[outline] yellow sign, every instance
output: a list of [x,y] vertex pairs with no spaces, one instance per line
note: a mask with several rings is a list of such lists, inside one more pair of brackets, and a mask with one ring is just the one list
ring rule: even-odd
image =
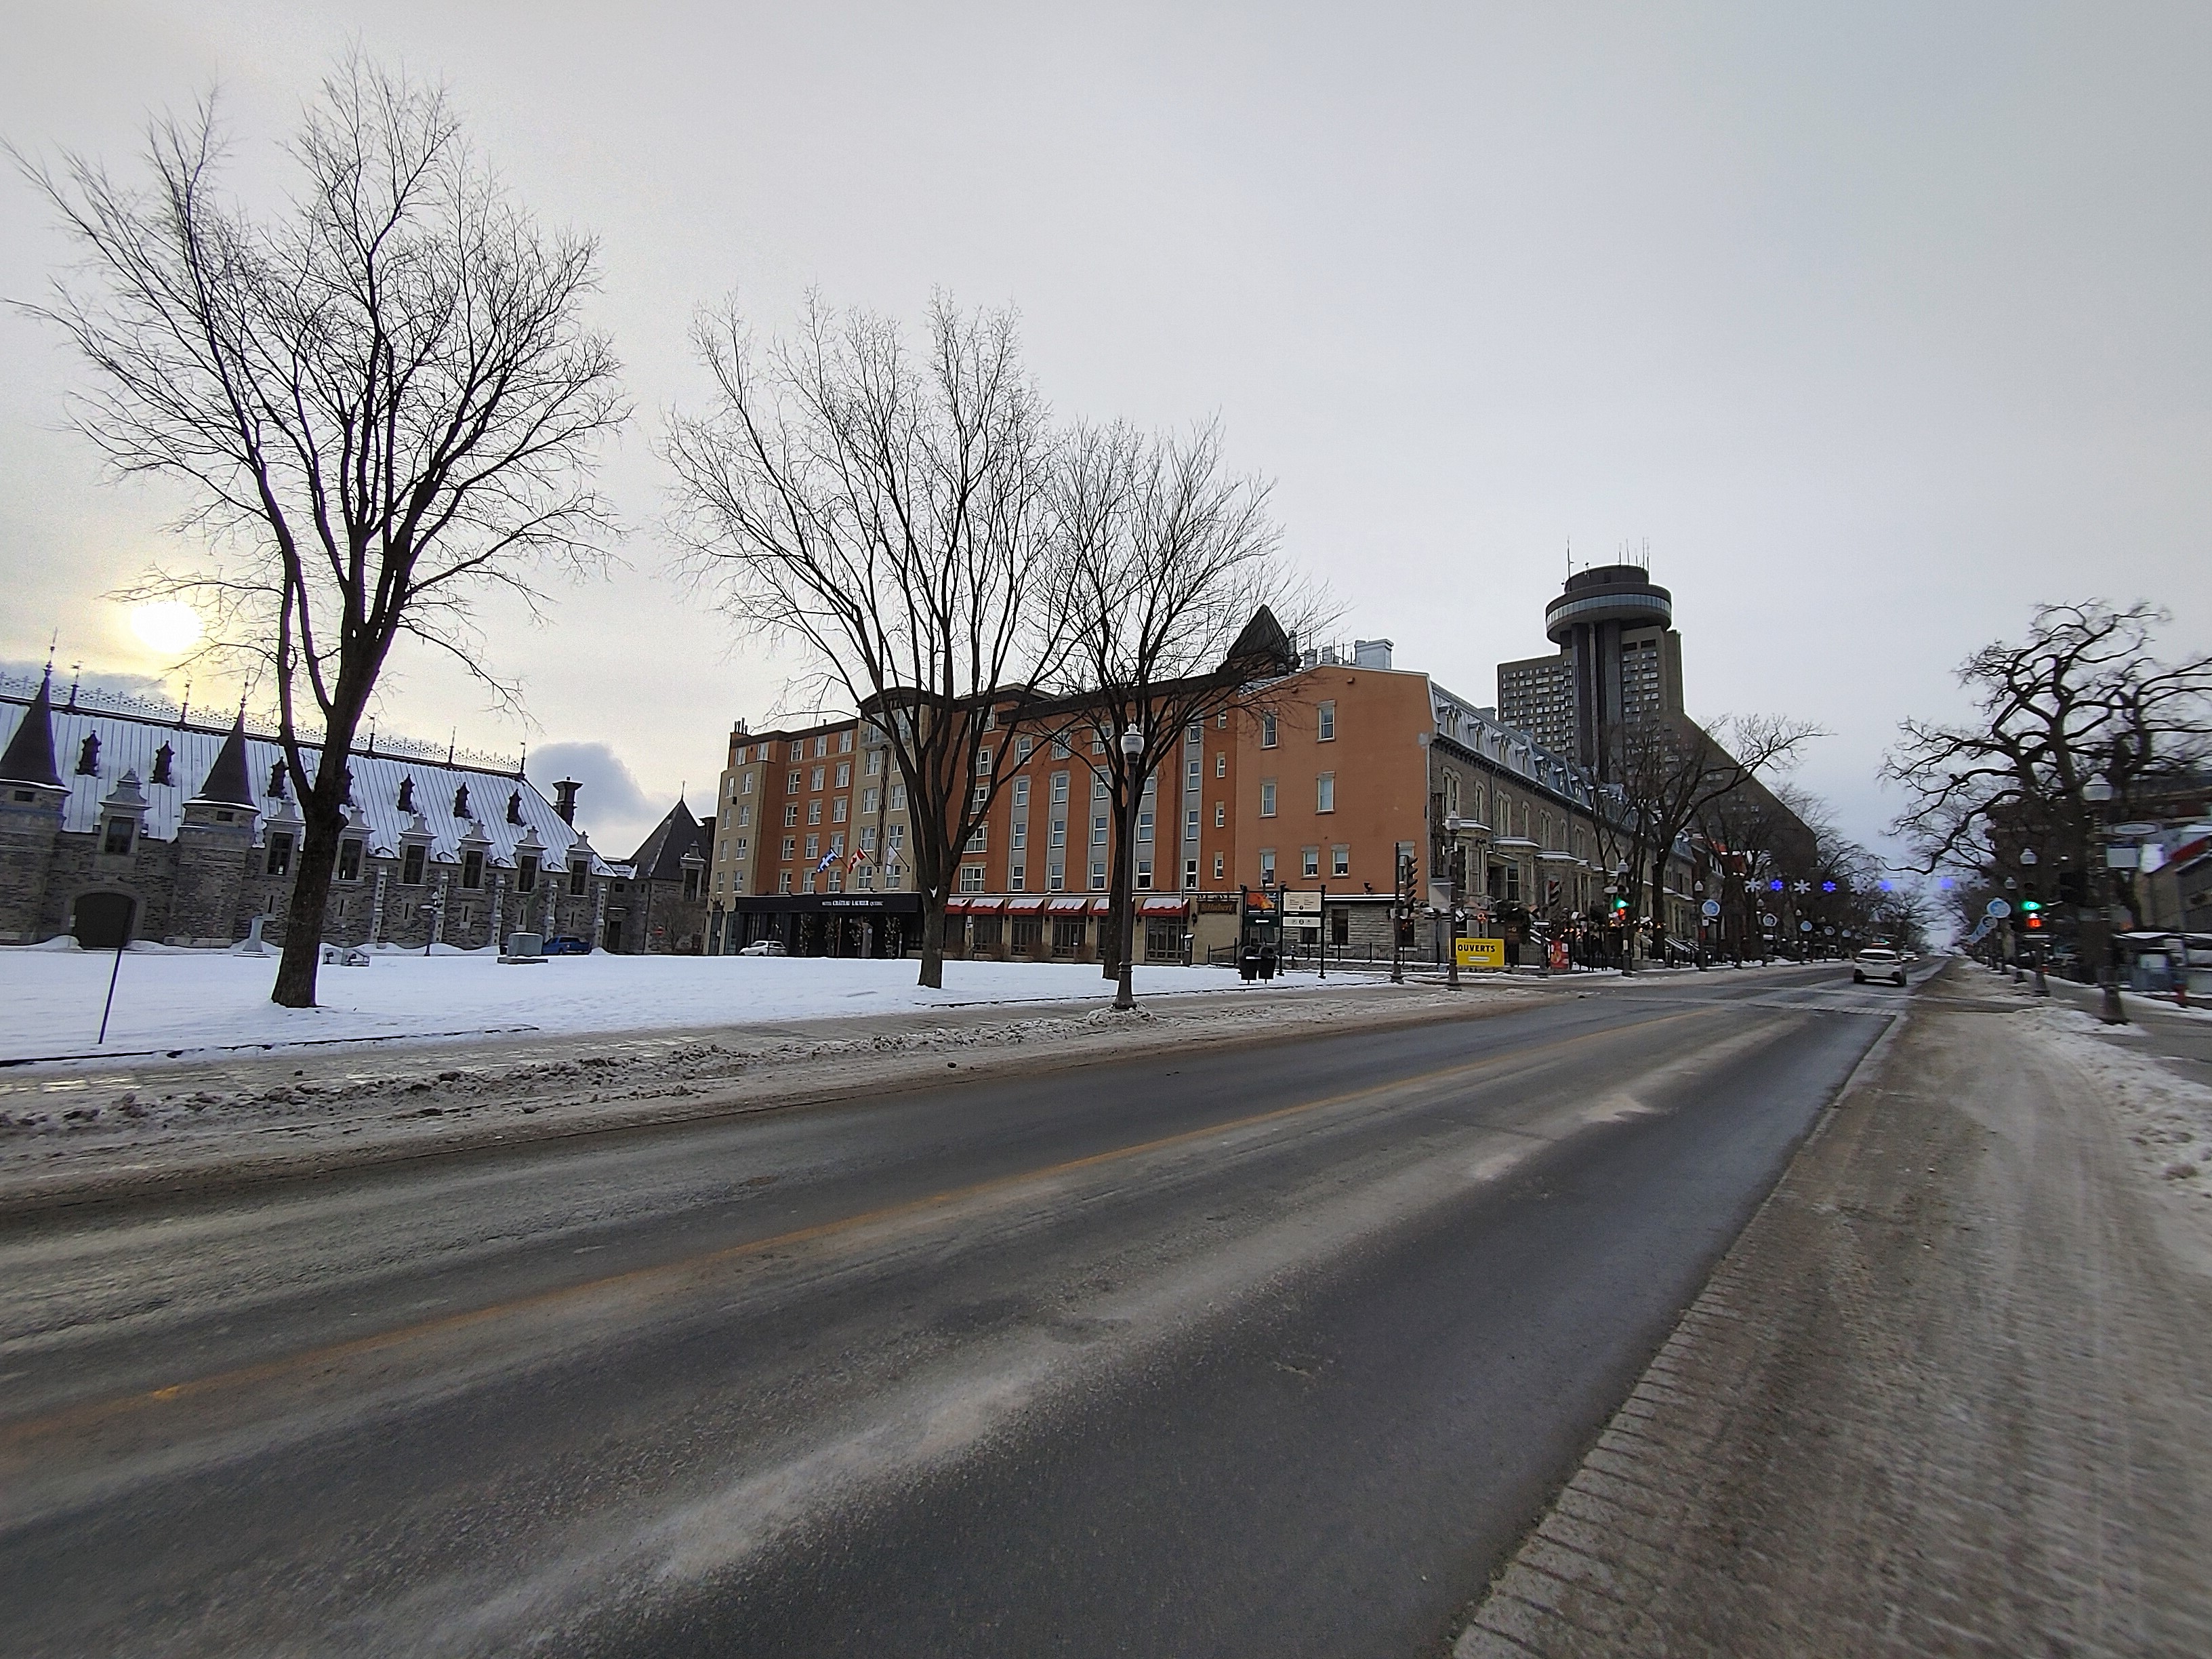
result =
[[1461,968],[1494,968],[1502,969],[1504,966],[1504,941],[1501,939],[1462,937],[1456,940],[1457,961]]

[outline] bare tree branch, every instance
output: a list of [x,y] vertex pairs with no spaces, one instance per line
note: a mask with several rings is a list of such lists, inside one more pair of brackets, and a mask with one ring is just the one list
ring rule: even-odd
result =
[[515,695],[485,664],[472,603],[489,586],[535,599],[528,573],[544,565],[592,570],[613,525],[588,479],[595,445],[625,418],[611,344],[580,320],[596,280],[596,247],[588,239],[544,234],[472,154],[446,94],[382,70],[356,52],[338,64],[289,148],[302,182],[289,215],[258,222],[213,191],[222,151],[212,102],[149,127],[143,184],[126,187],[88,158],[66,156],[59,173],[16,157],[77,245],[81,261],[31,313],[62,329],[94,371],[73,400],[76,422],[120,477],[149,473],[184,483],[189,501],[179,524],[237,551],[228,567],[149,573],[130,593],[179,598],[201,611],[217,650],[258,664],[273,685],[287,763],[301,786],[304,837],[274,999],[308,1006],[343,809],[343,766],[318,769],[309,755],[347,753],[393,646],[404,635],[448,653],[506,700]]

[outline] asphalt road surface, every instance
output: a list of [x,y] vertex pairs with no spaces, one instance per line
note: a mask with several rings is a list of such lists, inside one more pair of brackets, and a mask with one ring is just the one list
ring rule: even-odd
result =
[[1439,1650],[1491,1571],[1568,1474],[1839,1085],[1910,994],[1850,985],[1847,970],[1671,976],[1449,1023],[964,1085],[958,1077],[863,1103],[448,1158],[196,1200],[27,1218],[0,1231],[0,1618],[12,1655],[298,1653],[647,1655],[1412,1655]]

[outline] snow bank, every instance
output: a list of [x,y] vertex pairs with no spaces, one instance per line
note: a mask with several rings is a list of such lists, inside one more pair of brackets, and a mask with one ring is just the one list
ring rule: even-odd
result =
[[[125,952],[121,960],[106,1045],[94,1048],[114,953],[0,947],[0,1060],[509,1030],[606,1033],[808,1019],[965,1006],[1106,1000],[1113,992],[1095,965],[947,962],[942,992],[917,988],[915,963],[851,959],[592,956],[556,957],[531,967],[501,964],[490,952],[380,953],[366,967],[324,967],[319,976],[319,1008],[289,1011],[268,1001],[277,960],[216,951]],[[1139,995],[1212,992],[1230,995],[1252,989],[1225,969],[1139,966],[1134,978]],[[1319,987],[1315,975],[1280,975],[1273,988]]]
[[2113,1108],[2146,1170],[2179,1191],[2212,1201],[2212,1091],[2184,1078],[2148,1058],[2115,1045],[2112,1038],[2142,1035],[2140,1027],[2106,1027],[2084,1011],[2062,1005],[2044,1003],[2032,1012],[2048,1038],[2093,1079],[2104,1099]]

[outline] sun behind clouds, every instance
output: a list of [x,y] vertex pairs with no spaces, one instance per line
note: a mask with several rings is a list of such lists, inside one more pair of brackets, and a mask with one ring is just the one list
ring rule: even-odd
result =
[[155,652],[171,658],[181,655],[198,641],[204,631],[200,618],[191,606],[179,600],[149,602],[134,607],[131,614],[131,627],[140,641]]

